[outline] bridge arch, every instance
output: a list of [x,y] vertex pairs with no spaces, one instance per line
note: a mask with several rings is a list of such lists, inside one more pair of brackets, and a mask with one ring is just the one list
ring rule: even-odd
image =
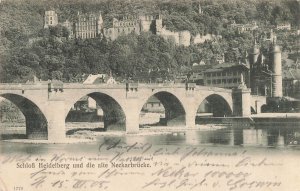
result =
[[219,94],[209,94],[211,95],[207,95],[204,99],[199,100],[198,104],[196,105],[197,113],[211,113],[213,117],[221,117],[228,116],[232,115],[232,106],[229,101],[227,101],[225,97]]
[[103,115],[104,131],[111,130],[120,130],[125,131],[126,129],[126,116],[123,108],[121,103],[115,98],[111,95],[107,93],[96,91],[92,91],[90,92],[86,92],[86,93],[75,96],[70,100],[72,101],[66,101],[68,102],[66,108],[66,116],[65,114],[66,120],[68,117],[70,112],[73,105],[79,100],[83,97],[86,96],[90,97],[95,100],[97,105],[103,110]]
[[48,139],[48,122],[44,114],[39,106],[31,100],[23,96],[18,94],[8,93],[2,93],[4,94],[0,94],[0,96],[8,100],[14,104],[18,107],[25,117],[26,123],[26,137],[29,139]]
[[180,96],[173,92],[165,90],[157,90],[148,95],[141,100],[141,104],[138,108],[140,109],[137,111],[141,112],[143,108],[143,107],[148,101],[152,97],[154,97],[158,99],[163,106],[165,111],[165,117],[161,118],[158,125],[165,126],[185,126],[186,124],[186,117],[185,119],[186,114],[185,105]]

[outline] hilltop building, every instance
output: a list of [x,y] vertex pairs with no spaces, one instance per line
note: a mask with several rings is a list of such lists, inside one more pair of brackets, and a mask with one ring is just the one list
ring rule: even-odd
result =
[[103,24],[103,20],[100,12],[97,14],[82,14],[78,12],[77,16],[75,20],[76,21],[71,22],[67,20],[63,22],[62,23],[58,22],[58,16],[56,12],[52,10],[48,11],[45,11],[44,24],[44,28],[49,28],[50,26],[54,27],[58,25],[59,25],[63,26],[67,28],[70,34],[69,35],[70,38],[80,38],[84,39],[93,38],[97,37],[102,34]]
[[[72,21],[67,20],[63,22],[58,22],[58,16],[56,12],[52,10],[48,10],[50,11],[45,11],[45,15],[44,28],[54,27],[58,25],[64,26],[68,29],[69,33],[69,38],[77,38],[86,39],[104,36],[108,39],[112,40],[116,40],[120,36],[127,35],[133,32],[139,35],[142,32],[151,32],[162,37],[166,40],[170,40],[174,42],[177,46],[189,46],[191,43],[196,44],[204,43],[206,41],[221,38],[221,36],[209,34],[203,35],[198,34],[193,37],[190,32],[186,30],[182,31],[171,31],[166,28],[163,24],[162,16],[159,14],[155,15],[143,14],[124,16],[121,19],[113,18],[112,27],[103,27],[104,22],[101,13],[84,14],[78,13],[75,19]],[[203,13],[199,3],[199,14]]]
[[137,16],[125,16],[121,19],[119,20],[116,18],[113,19],[112,27],[110,28],[105,28],[103,29],[103,33],[105,37],[111,40],[115,40],[117,38],[122,35],[126,35],[132,32],[139,34],[142,32],[145,32],[150,31],[155,32],[151,27],[151,26],[155,27],[157,18],[158,19],[160,19],[160,15],[156,16],[148,15],[141,15]]
[[53,27],[58,25],[58,16],[56,12],[52,10],[48,10],[50,11],[45,11],[44,24],[44,28],[49,28],[49,26],[53,26]]
[[61,24],[63,26],[67,28],[69,32],[69,37],[73,37],[74,35],[73,27],[73,23],[72,23],[68,20],[67,20]]
[[162,23],[162,19],[161,15],[157,15],[155,16],[151,15],[147,15],[141,14],[142,15],[134,16],[125,16],[121,19],[119,20],[115,18],[113,20],[113,26],[109,28],[104,28],[103,33],[105,37],[111,40],[115,40],[117,38],[122,35],[126,35],[132,32],[139,34],[142,32],[151,32],[154,34],[161,36],[166,40],[172,40],[177,45],[189,46],[190,44],[191,35],[189,31],[183,31],[175,32],[168,30],[164,27]]
[[86,39],[98,37],[102,33],[103,21],[101,14],[102,13],[94,14],[82,14],[78,13],[74,26],[73,31],[75,39],[76,38]]
[[258,27],[258,26],[256,22],[254,20],[252,23],[242,24],[237,24],[234,20],[233,23],[230,24],[229,27],[235,29],[240,33],[246,32],[253,31],[259,28]]
[[277,24],[276,27],[277,30],[291,30],[291,24],[289,23],[279,23],[281,24]]

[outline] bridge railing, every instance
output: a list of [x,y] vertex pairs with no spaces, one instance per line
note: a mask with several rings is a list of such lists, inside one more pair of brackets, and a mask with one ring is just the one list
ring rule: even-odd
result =
[[32,89],[47,89],[48,85],[47,83],[43,84],[39,83],[35,84],[28,84],[12,83],[0,83],[0,90],[20,90],[20,89],[24,90],[27,89],[25,90]]
[[[71,83],[63,83],[63,89],[97,89],[101,88],[112,89],[126,89],[126,83],[108,84],[105,83],[93,84]],[[22,84],[18,83],[0,83],[0,90],[18,90],[23,89],[21,90],[30,89],[47,89],[49,83],[45,82],[41,83],[37,82],[39,83],[26,83]],[[186,84],[184,83],[175,83],[170,82],[166,83],[139,83],[137,84],[138,88],[186,88]],[[221,92],[226,92],[230,93],[232,91],[231,89],[227,89],[215,87],[203,86],[195,85],[194,88],[199,91],[204,90],[208,91]]]

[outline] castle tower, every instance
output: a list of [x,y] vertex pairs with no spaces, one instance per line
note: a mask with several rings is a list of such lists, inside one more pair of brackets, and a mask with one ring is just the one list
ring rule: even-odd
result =
[[157,19],[155,21],[156,31],[154,32],[158,35],[161,34],[163,26],[162,25],[162,16],[159,14]]
[[250,86],[252,93],[255,92],[256,87],[255,80],[255,66],[258,60],[259,54],[260,56],[260,51],[258,46],[255,40],[254,45],[251,49],[250,48],[248,59],[249,59],[250,69]]
[[100,11],[97,23],[97,35],[101,34],[101,31],[103,27],[103,19]]
[[271,48],[271,70],[272,74],[271,75],[272,83],[271,85],[272,89],[272,93],[271,97],[282,97],[282,71],[281,56],[281,52],[280,48],[276,43],[275,37]]
[[49,26],[56,26],[58,23],[58,17],[55,11],[51,11],[51,10],[49,11],[45,11],[44,24],[44,28],[49,28]]

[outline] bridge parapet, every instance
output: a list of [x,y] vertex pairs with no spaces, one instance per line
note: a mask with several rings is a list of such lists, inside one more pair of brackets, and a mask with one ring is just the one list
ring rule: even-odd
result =
[[196,90],[200,90],[211,91],[218,92],[231,93],[232,91],[232,89],[228,89],[215,87],[205,86],[201,86],[197,85],[196,88]]
[[99,84],[88,84],[72,83],[64,83],[64,89],[97,89],[101,88],[112,89],[124,89],[126,88],[126,84],[125,83],[119,84],[107,84],[103,83]]
[[0,84],[0,90],[33,90],[46,89],[48,88],[48,84],[24,84],[9,83],[5,84]]

